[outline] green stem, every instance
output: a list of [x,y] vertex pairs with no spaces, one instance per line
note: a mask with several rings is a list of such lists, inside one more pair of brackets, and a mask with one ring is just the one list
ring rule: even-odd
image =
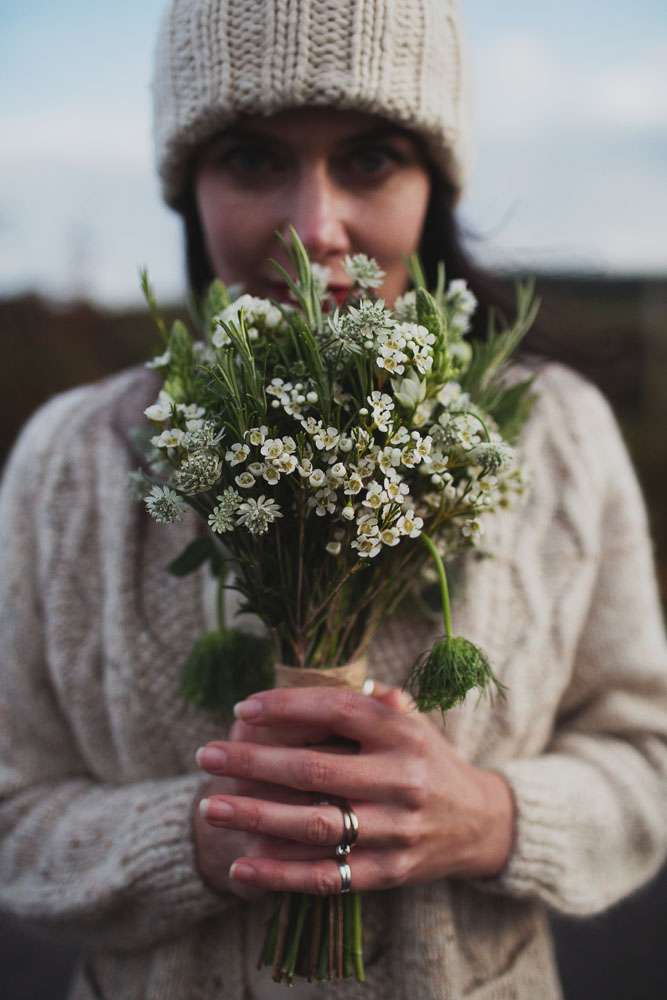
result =
[[448,638],[451,638],[453,633],[452,628],[451,612],[447,579],[444,564],[436,547],[432,539],[426,533],[422,532],[420,536],[421,539],[428,549],[435,563],[438,574],[439,581],[445,633]]
[[365,982],[365,974],[363,958],[363,948],[362,929],[361,894],[355,891],[351,896],[353,916],[352,939],[352,957],[354,962],[356,978],[359,982]]
[[303,928],[306,914],[311,904],[311,898],[306,894],[300,894],[295,924],[291,929],[291,938],[287,954],[282,967],[282,972],[286,975],[288,983],[292,982],[297,961]]
[[490,434],[487,426],[483,419],[479,415],[473,411],[469,410],[456,410],[455,413],[460,414],[470,415],[480,423],[484,431],[485,435],[485,439],[488,443],[490,440]]

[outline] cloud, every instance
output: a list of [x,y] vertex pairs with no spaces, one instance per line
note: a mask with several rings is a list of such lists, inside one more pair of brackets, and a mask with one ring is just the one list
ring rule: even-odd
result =
[[3,137],[4,159],[26,161],[30,158],[99,166],[105,168],[114,165],[124,169],[128,166],[149,170],[152,162],[148,110],[139,101],[131,107],[99,104],[89,105],[80,101],[69,101],[54,109],[36,110],[29,114],[0,114],[0,133]]
[[544,132],[555,128],[571,131],[594,129],[653,129],[667,127],[667,42],[654,43],[619,64],[600,68],[594,60],[568,60],[561,39],[550,40],[533,32],[513,31],[502,33],[491,41],[481,45],[473,52],[476,104],[480,129],[488,136],[520,136],[533,131]]

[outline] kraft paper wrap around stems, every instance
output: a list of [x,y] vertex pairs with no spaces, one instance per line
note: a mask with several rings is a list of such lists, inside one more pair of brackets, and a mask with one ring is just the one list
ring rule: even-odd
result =
[[275,665],[275,688],[318,686],[325,687],[332,687],[336,686],[350,687],[361,692],[366,677],[367,667],[367,656],[362,656],[342,666],[327,669],[305,668],[299,668],[279,663]]

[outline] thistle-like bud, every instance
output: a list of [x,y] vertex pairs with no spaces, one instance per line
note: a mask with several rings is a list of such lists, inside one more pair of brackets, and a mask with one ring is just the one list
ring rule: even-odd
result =
[[443,638],[434,645],[431,650],[418,658],[403,686],[413,697],[420,711],[428,711],[438,708],[443,712],[463,702],[468,691],[476,687],[483,690],[492,683],[501,694],[504,688],[494,676],[485,653],[467,639],[453,636]]
[[173,485],[184,494],[191,495],[206,492],[218,483],[221,475],[222,463],[219,455],[213,449],[200,449],[190,453],[173,476]]

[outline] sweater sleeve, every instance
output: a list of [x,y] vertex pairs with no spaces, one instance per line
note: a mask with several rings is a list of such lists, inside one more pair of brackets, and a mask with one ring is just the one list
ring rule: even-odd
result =
[[[598,390],[587,384],[581,402],[589,419],[596,451],[603,460],[604,500],[601,511],[599,560],[593,594],[579,641],[570,685],[562,701],[551,740],[543,755],[530,759],[515,759],[493,768],[508,779],[516,804],[515,844],[508,863],[498,877],[475,882],[478,887],[517,896],[535,896],[562,913],[585,916],[601,912],[655,876],[665,856],[667,844],[667,649],[646,508],[631,460],[610,406]],[[589,455],[581,458],[586,475],[596,460]]]
[[55,435],[72,408],[81,404],[81,390],[58,398],[40,411],[25,428],[8,461],[0,493],[0,550],[4,567],[0,579],[0,907],[41,932],[86,948],[122,951],[148,947],[184,931],[202,918],[219,913],[240,900],[233,894],[216,894],[202,881],[196,868],[191,826],[193,800],[205,778],[199,772],[121,785],[102,783],[91,776],[68,721],[63,692],[56,689],[49,674],[39,580],[40,552],[39,530]]

